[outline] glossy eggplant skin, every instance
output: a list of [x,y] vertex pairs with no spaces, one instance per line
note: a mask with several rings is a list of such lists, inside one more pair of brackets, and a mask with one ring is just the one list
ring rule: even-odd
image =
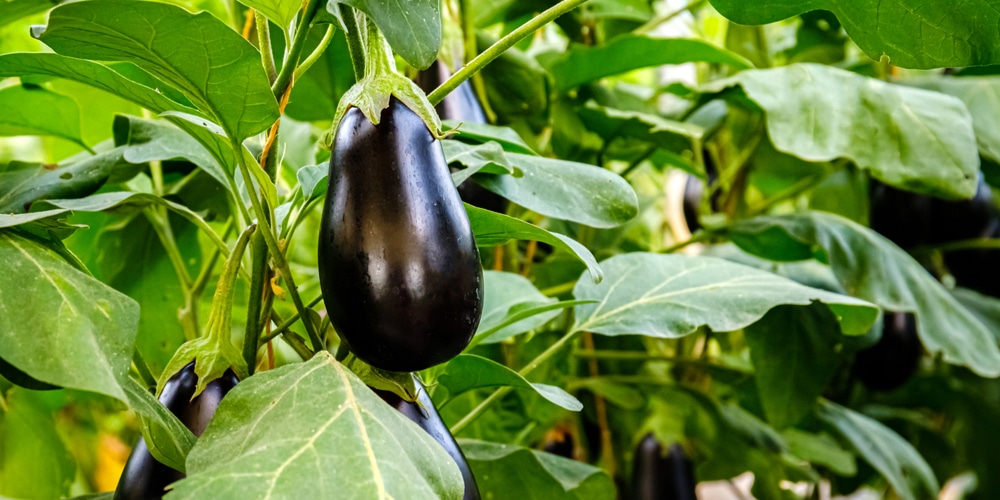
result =
[[329,317],[340,338],[358,358],[377,368],[398,372],[418,371],[447,361],[459,354],[469,343],[479,323],[483,305],[483,273],[469,219],[450,176],[440,145],[417,115],[393,97],[376,127],[356,108],[349,109],[339,125],[334,141],[328,187],[319,237],[318,262],[320,282]]
[[640,442],[635,450],[633,466],[632,499],[637,500],[698,500],[695,491],[696,484],[692,464],[681,446],[675,443],[665,450],[661,443],[651,434],[647,434]]
[[[192,400],[198,378],[194,371],[194,363],[190,363],[168,380],[158,400],[168,409],[196,436],[200,436],[207,427],[223,397],[237,384],[238,378],[230,369],[220,378],[209,383],[201,394]],[[127,462],[114,495],[114,500],[160,499],[166,493],[165,488],[170,484],[184,478],[184,474],[157,461],[151,454],[145,444],[144,439],[140,437]]]
[[915,317],[911,313],[899,312],[886,312],[883,318],[883,327],[881,339],[872,347],[859,351],[856,356],[853,367],[854,373],[867,388],[874,391],[891,391],[903,385],[916,372],[923,350],[922,346],[916,331]]
[[458,465],[464,481],[465,487],[463,500],[480,500],[480,495],[476,481],[465,457],[448,428],[442,420],[426,390],[420,382],[415,379],[418,392],[418,404],[407,402],[393,392],[373,389],[384,401],[422,428],[439,443]]

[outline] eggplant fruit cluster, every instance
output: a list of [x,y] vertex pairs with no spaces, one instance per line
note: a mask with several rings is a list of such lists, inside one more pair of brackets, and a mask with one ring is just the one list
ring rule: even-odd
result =
[[450,360],[467,346],[478,326],[483,306],[483,274],[476,245],[467,214],[451,178],[439,141],[434,138],[421,118],[393,96],[375,126],[356,108],[348,109],[336,130],[329,170],[329,179],[318,244],[319,277],[328,314],[341,340],[360,359],[380,369],[398,372],[418,371]]
[[697,500],[695,489],[696,485],[692,463],[680,445],[676,443],[665,449],[661,442],[652,434],[647,434],[638,444],[634,454],[632,478],[632,500]]
[[424,386],[415,378],[416,387],[418,395],[416,403],[408,402],[393,392],[373,389],[384,401],[415,423],[437,441],[458,465],[464,481],[464,491],[463,500],[480,500],[479,490],[474,476],[465,457],[446,424],[442,420]]
[[[215,413],[222,399],[240,381],[230,369],[220,378],[210,382],[202,393],[192,399],[198,381],[193,361],[168,380],[160,394],[159,401],[179,419],[195,436],[199,436],[204,432]],[[184,474],[156,460],[151,454],[141,436],[127,462],[113,497],[116,500],[145,500],[162,498],[168,485],[184,478]]]

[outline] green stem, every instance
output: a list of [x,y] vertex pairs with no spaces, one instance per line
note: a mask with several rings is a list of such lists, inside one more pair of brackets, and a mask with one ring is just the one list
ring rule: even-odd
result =
[[340,8],[341,17],[345,25],[345,34],[355,77],[356,80],[361,80],[365,73],[365,53],[363,36],[359,29],[353,9],[347,6],[342,4]]
[[322,56],[332,39],[336,31],[334,26],[330,25],[321,41],[314,51],[305,59],[299,65],[295,70],[293,81],[298,81]]
[[959,250],[986,249],[1000,249],[1000,238],[975,238],[956,241],[934,247],[930,247],[942,252],[947,252]]
[[468,64],[458,71],[427,96],[430,103],[435,106],[448,94],[473,75],[520,41],[555,19],[584,3],[589,0],[563,0],[540,14],[502,38],[490,47],[471,60]]
[[[300,316],[298,312],[292,313],[294,314],[279,324],[270,334],[259,339],[259,345],[263,345],[272,340],[286,331],[297,321],[299,320]],[[308,303],[306,307],[311,308],[317,304],[323,299],[322,294]]]
[[258,37],[258,43],[261,56],[262,64],[270,82],[276,81],[277,74],[269,30],[269,24],[267,19],[260,11],[255,11],[255,20]]
[[[457,435],[459,433],[476,419],[492,404],[507,395],[513,388],[509,386],[500,388],[484,400],[451,428],[453,434]],[[565,335],[536,357],[517,373],[523,377],[525,377],[536,369],[542,364],[547,361],[571,340],[579,330],[573,330],[565,334]]]
[[300,56],[303,51],[308,34],[311,22],[320,5],[326,3],[319,0],[309,0],[307,5],[303,12],[301,17],[296,25],[296,31],[291,45],[288,50],[284,63],[272,86],[272,91],[276,98],[280,99],[290,83]]
[[575,287],[578,281],[572,281],[558,285],[541,290],[539,291],[544,295],[550,297],[560,295],[567,292],[572,291]]
[[571,354],[576,357],[612,360],[658,361],[683,361],[686,359],[675,356],[653,355],[644,352],[632,351],[592,350],[576,349]]
[[702,230],[694,234],[692,237],[685,241],[676,244],[658,252],[660,253],[673,253],[692,244],[701,242],[711,238],[714,233]]
[[143,210],[152,227],[156,233],[174,268],[184,292],[187,293],[191,288],[193,281],[187,269],[176,242],[169,224],[169,220],[164,211],[158,210],[151,207]]
[[250,376],[255,372],[258,345],[258,340],[261,330],[260,318],[265,284],[268,278],[268,257],[267,246],[261,234],[255,234],[251,241],[251,252],[253,257],[246,324],[245,323],[243,354]]
[[658,148],[657,146],[651,146],[638,157],[631,162],[619,175],[624,178],[626,177],[640,165],[643,161],[647,159],[655,153]]
[[[231,140],[231,145],[237,158],[239,168],[246,184],[253,209],[256,213],[260,229],[279,274],[286,283],[294,304],[300,315],[304,314],[305,308],[299,295],[287,261],[276,240],[269,223],[270,218],[265,212],[260,200],[251,187],[254,183],[245,158],[242,153],[242,147],[236,140]],[[304,324],[311,340],[317,350],[322,349],[323,345],[320,338],[311,323],[306,321]]]

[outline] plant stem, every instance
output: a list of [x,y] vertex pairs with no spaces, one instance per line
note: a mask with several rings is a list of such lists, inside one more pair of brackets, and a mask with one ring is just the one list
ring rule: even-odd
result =
[[315,14],[321,3],[326,3],[319,0],[308,0],[308,3],[302,13],[301,17],[296,25],[296,30],[293,41],[289,48],[283,65],[272,86],[272,91],[276,98],[280,99],[290,83],[300,56],[303,51],[308,34],[311,22]]
[[643,352],[635,352],[607,350],[577,349],[571,352],[573,356],[586,358],[599,359],[635,361],[681,361],[685,359],[675,356],[653,355]]
[[502,38],[473,59],[427,96],[430,103],[435,106],[448,94],[473,75],[517,43],[545,25],[564,14],[574,9],[589,0],[563,0],[540,14]]
[[329,25],[323,38],[313,52],[303,60],[301,64],[295,69],[292,81],[298,81],[311,67],[322,56],[332,39],[336,31],[335,26]]
[[1000,238],[975,238],[949,242],[949,243],[933,247],[933,248],[942,252],[947,252],[959,250],[982,249],[1000,249]]
[[572,281],[544,289],[539,291],[544,295],[550,297],[560,295],[566,292],[572,291],[575,287],[578,281]]
[[244,334],[243,357],[247,364],[249,374],[253,375],[255,370],[258,347],[258,341],[261,330],[260,320],[264,289],[269,278],[267,245],[259,233],[252,236],[251,243],[251,253],[253,257],[246,324]]
[[[514,388],[507,386],[498,389],[474,408],[464,417],[452,427],[452,433],[456,435],[476,419],[492,404],[508,394]],[[540,354],[517,373],[524,377],[532,372],[549,359],[570,341],[579,330],[573,330],[568,332],[561,338]]]
[[255,11],[255,19],[258,37],[258,43],[261,56],[262,64],[270,82],[276,81],[277,74],[269,30],[269,25],[265,16],[258,11]]
[[166,216],[165,211],[158,210],[152,207],[148,207],[144,212],[158,238],[162,245],[178,276],[181,285],[184,292],[187,293],[192,284],[192,279],[187,269],[176,242],[169,224],[169,220]]
[[[274,237],[269,221],[270,219],[265,212],[261,201],[251,187],[254,186],[252,175],[243,154],[242,146],[236,141],[231,139],[231,146],[236,156],[241,173],[244,179],[252,206],[257,216],[259,228],[277,268],[279,274],[288,286],[288,292],[291,296],[294,304],[300,315],[304,314],[305,308],[297,291],[295,283],[286,259]],[[322,349],[323,344],[312,324],[304,321],[305,326],[312,342],[317,350]]]
[[714,233],[703,230],[697,232],[689,239],[662,250],[658,253],[672,253],[677,251],[692,244],[704,241],[712,237]]
[[[272,340],[286,331],[297,321],[300,319],[299,313],[295,312],[294,314],[282,322],[266,336],[260,338],[259,343],[261,345]],[[322,294],[309,302],[306,306],[307,308],[311,308],[317,304],[323,299]]]
[[363,36],[359,29],[353,9],[345,5],[341,5],[340,8],[341,17],[345,25],[345,34],[356,80],[361,80],[364,75],[365,69],[365,52]]

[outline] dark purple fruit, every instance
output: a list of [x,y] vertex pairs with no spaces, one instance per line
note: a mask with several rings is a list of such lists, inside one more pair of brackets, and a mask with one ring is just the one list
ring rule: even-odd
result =
[[443,422],[425,388],[418,380],[414,379],[418,392],[418,404],[407,402],[393,392],[373,389],[384,401],[422,428],[439,443],[457,464],[463,477],[465,487],[463,500],[480,500],[480,495],[476,481],[465,457],[445,423]]
[[[1000,249],[967,249],[951,251],[944,254],[944,262],[950,274],[954,277],[956,285],[974,290],[980,293],[994,297],[1000,298]],[[988,236],[992,238],[1000,238],[1000,220],[994,219],[993,224],[995,228]]]
[[853,368],[855,374],[868,389],[876,391],[891,391],[903,385],[916,371],[923,351],[922,346],[916,331],[916,323],[913,314],[901,312],[886,312],[883,318],[882,336],[874,346],[860,351],[856,355]]
[[696,483],[692,464],[681,446],[675,443],[667,449],[651,434],[647,434],[636,448],[633,465],[632,498],[636,500],[697,500],[695,492]]
[[[230,369],[220,378],[210,382],[199,396],[192,400],[198,379],[194,371],[194,363],[190,363],[167,381],[158,400],[177,417],[196,436],[200,436],[207,427],[223,397],[238,383],[238,378]],[[159,462],[151,454],[141,436],[127,462],[114,495],[115,500],[159,499],[163,497],[167,486],[185,477],[183,473]]]
[[981,174],[975,195],[969,200],[948,201],[932,197],[930,211],[928,244],[938,244],[967,239],[987,237],[993,229],[994,214],[991,191]]
[[926,244],[929,239],[932,197],[898,189],[880,182],[872,180],[870,191],[870,227],[900,247],[906,249]]
[[319,276],[327,311],[337,334],[358,358],[380,369],[399,372],[418,371],[450,360],[467,346],[478,325],[483,307],[483,277],[478,251],[464,206],[451,179],[440,144],[432,135],[422,120],[394,97],[382,112],[380,124],[376,127],[356,108],[349,109],[337,128],[331,159],[329,181],[318,244]]

